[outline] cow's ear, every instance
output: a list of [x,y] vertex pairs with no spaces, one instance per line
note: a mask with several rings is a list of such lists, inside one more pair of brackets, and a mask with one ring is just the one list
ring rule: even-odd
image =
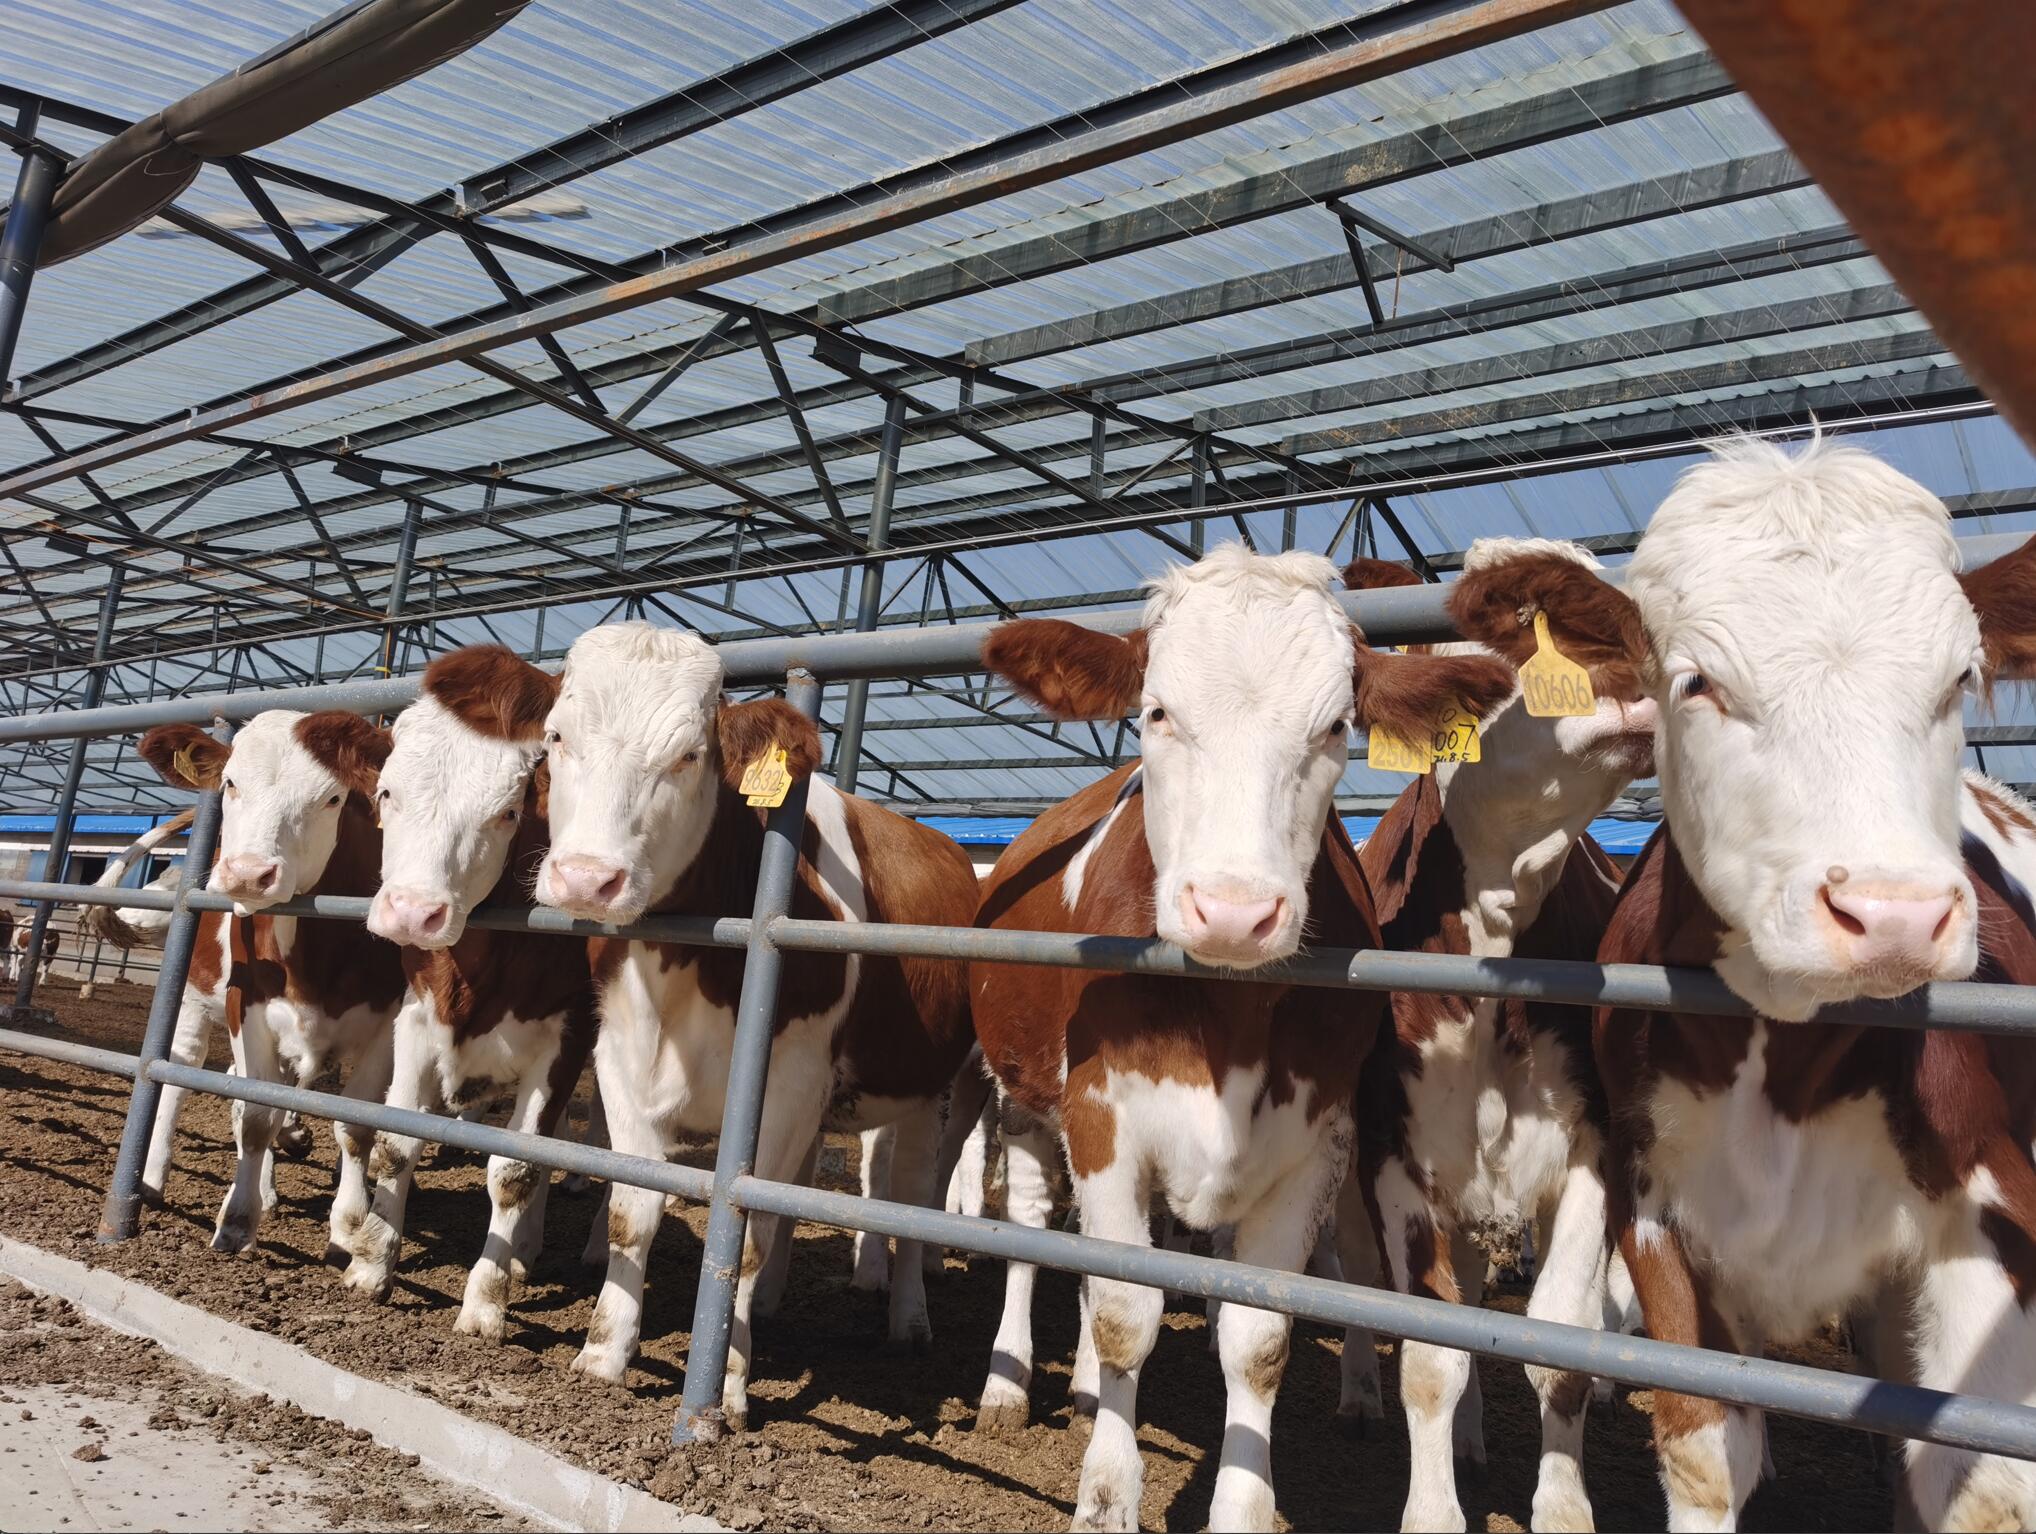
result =
[[1474,655],[1442,656],[1374,651],[1353,631],[1355,662],[1355,711],[1360,728],[1381,727],[1397,735],[1427,737],[1441,711],[1458,703],[1482,720],[1512,696],[1518,684],[1512,667],[1494,658]]
[[986,667],[1009,682],[1023,696],[1060,720],[1123,718],[1138,711],[1147,657],[1145,630],[1121,637],[1105,634],[1061,619],[1019,620],[998,626],[985,639],[982,655]]
[[1651,663],[1649,644],[1637,605],[1600,575],[1598,566],[1577,546],[1550,540],[1491,539],[1472,544],[1462,578],[1452,585],[1446,606],[1459,631],[1518,666],[1537,653],[1536,615],[1545,614],[1551,639],[1564,656],[1589,670],[1595,694],[1627,703],[1640,700]]
[[549,792],[551,781],[548,757],[540,756],[534,765],[526,792],[526,802],[528,810],[541,820],[549,821]]
[[1347,590],[1368,590],[1423,585],[1422,577],[1406,564],[1372,558],[1360,558],[1348,565],[1343,572],[1343,581]]
[[230,753],[229,747],[213,739],[205,730],[193,724],[181,723],[153,727],[142,736],[138,749],[140,754],[170,786],[198,790],[218,788]]
[[787,768],[795,779],[809,776],[822,761],[822,745],[818,724],[783,699],[767,698],[743,703],[722,702],[717,712],[717,736],[722,777],[731,789],[737,787],[750,764],[777,748],[785,752]]
[[559,679],[535,667],[505,647],[494,645],[469,645],[435,659],[423,674],[423,690],[464,724],[483,735],[510,741],[529,742],[542,739],[545,718],[557,697]]
[[2009,554],[1960,576],[1960,582],[1978,617],[1989,680],[2036,680],[2036,537]]
[[345,788],[372,799],[378,787],[379,773],[394,743],[389,731],[375,726],[359,715],[335,709],[304,715],[293,727],[293,733],[306,750],[337,777]]

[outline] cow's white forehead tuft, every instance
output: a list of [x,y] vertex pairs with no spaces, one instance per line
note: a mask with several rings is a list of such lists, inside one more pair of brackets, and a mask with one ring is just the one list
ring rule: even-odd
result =
[[1574,542],[1561,539],[1499,537],[1487,537],[1474,540],[1464,558],[1463,570],[1466,574],[1524,557],[1545,555],[1568,559],[1590,570],[1599,571],[1604,567],[1590,552]]
[[1242,606],[1290,603],[1296,595],[1313,592],[1328,598],[1341,582],[1338,567],[1326,557],[1301,550],[1262,556],[1235,541],[1219,545],[1196,563],[1172,568],[1146,583],[1149,594],[1143,620],[1148,628],[1159,626],[1173,609],[1192,597],[1204,593],[1218,593]]
[[714,698],[721,688],[725,668],[712,646],[695,635],[638,621],[598,626],[578,636],[569,650],[561,678],[561,701],[588,702],[593,695],[655,693],[670,697]]

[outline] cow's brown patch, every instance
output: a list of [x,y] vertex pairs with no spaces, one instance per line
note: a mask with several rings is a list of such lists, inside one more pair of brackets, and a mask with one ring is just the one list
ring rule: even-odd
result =
[[783,699],[768,698],[734,704],[723,699],[716,713],[716,739],[722,777],[729,788],[737,788],[748,766],[776,748],[785,751],[787,768],[794,778],[808,777],[824,758],[818,724]]
[[379,773],[394,743],[389,730],[372,725],[360,715],[340,710],[329,710],[305,715],[291,727],[296,740],[350,792],[372,800],[377,788]]
[[423,674],[422,690],[474,732],[499,740],[533,743],[542,738],[544,720],[556,699],[559,679],[534,666],[505,647],[494,645],[469,645],[435,659]]
[[1143,629],[1121,638],[1058,619],[1030,619],[1000,625],[986,637],[982,653],[985,666],[1046,712],[1068,720],[1120,718],[1138,711],[1147,657],[1147,636]]
[[1649,642],[1636,605],[1625,594],[1576,561],[1557,554],[1535,552],[1465,573],[1451,588],[1446,607],[1462,635],[1486,645],[1518,667],[1537,651],[1533,621],[1537,613],[1546,613],[1552,637],[1565,656],[1589,670],[1597,696],[1638,702],[1651,661]]
[[1396,654],[1372,650],[1353,628],[1355,714],[1362,727],[1382,728],[1403,736],[1426,736],[1442,712],[1458,704],[1482,719],[1510,697],[1517,687],[1517,677],[1509,664],[1484,656],[1438,656],[1431,654]]
[[2011,553],[1960,576],[1960,583],[1979,620],[1989,680],[2026,679],[2036,675],[2036,539],[2032,539]]
[[1078,1178],[1088,1178],[1108,1169],[1115,1161],[1116,1114],[1096,1092],[1086,1089],[1067,1093],[1062,1111],[1062,1129],[1072,1173]]
[[2005,840],[2012,841],[2018,835],[2036,835],[2036,822],[2021,799],[2015,794],[1998,790],[1991,784],[1966,780],[1965,789],[1972,795],[1994,832]]
[[181,723],[156,726],[142,736],[137,749],[139,754],[171,786],[194,790],[218,788],[231,749],[195,724]]
[[1266,1336],[1251,1358],[1245,1362],[1243,1373],[1246,1386],[1263,1402],[1272,1403],[1278,1391],[1290,1353],[1290,1326],[1281,1326]]
[[1102,1366],[1121,1374],[1131,1372],[1143,1363],[1147,1349],[1142,1344],[1141,1328],[1123,1317],[1106,1296],[1095,1296],[1092,1303],[1090,1327],[1092,1340],[1098,1361]]

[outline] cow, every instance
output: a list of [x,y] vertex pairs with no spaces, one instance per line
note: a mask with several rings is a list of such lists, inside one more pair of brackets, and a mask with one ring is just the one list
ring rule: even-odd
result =
[[[18,983],[26,965],[32,936],[32,925],[27,921],[19,921],[13,927],[8,938],[8,961],[7,978],[9,983]],[[46,981],[59,950],[60,934],[53,926],[45,926],[41,955],[36,967],[36,979],[38,983]]]
[[[817,725],[779,698],[735,702],[723,697],[721,658],[699,637],[638,622],[592,628],[573,642],[546,725],[552,840],[535,885],[537,900],[583,918],[619,925],[653,911],[720,916],[752,910],[765,814],[736,791],[748,768],[778,758],[791,778],[811,778],[822,753]],[[796,1174],[822,1127],[857,1130],[897,1125],[890,1175],[894,1198],[930,1204],[940,1130],[939,1103],[972,1044],[963,965],[952,961],[790,953],[784,956],[755,1172],[782,1181]],[[616,1149],[661,1159],[680,1133],[719,1130],[745,960],[741,951],[601,938],[590,949],[600,1007],[595,1072]],[[791,910],[798,919],[967,925],[976,912],[977,878],[963,850],[937,832],[812,779]],[[638,1344],[645,1264],[663,1206],[660,1194],[615,1183],[610,1190],[608,1274],[576,1370],[620,1380]],[[751,1316],[762,1255],[780,1221],[753,1214],[739,1280],[722,1407],[732,1425],[746,1422]],[[899,1241],[889,1281],[889,1336],[922,1346],[931,1338],[919,1244]]]
[[[1906,1301],[1905,1357],[1883,1358],[1928,1387],[2036,1404],[2036,1164],[2036,1048],[2023,1038],[1863,1026],[1819,1011],[1968,976],[2023,985],[2036,979],[2030,898],[2036,887],[2036,819],[2017,797],[1958,766],[1969,695],[2036,670],[2036,545],[1962,575],[1944,504],[1868,452],[1819,438],[1794,458],[1772,443],[1730,442],[1679,479],[1637,546],[1623,593],[1578,563],[1530,553],[1486,568],[1484,600],[1459,616],[1467,632],[1516,660],[1535,647],[1525,622],[1539,613],[1562,651],[1591,670],[1599,697],[1655,700],[1664,823],[1629,874],[1599,953],[1603,961],[1709,966],[1756,1015],[1745,1020],[1616,1007],[1595,1012],[1594,1047],[1610,1108],[1607,1201],[1649,1335],[1663,1340],[1752,1353],[1798,1340],[1889,1282]],[[1761,1417],[1751,1409],[1656,1390],[1653,1428],[1671,1528],[1731,1528],[1761,1471]],[[1924,1528],[2036,1527],[2036,1476],[2026,1464],[1944,1445],[1909,1444],[1906,1491]]]
[[[1377,1258],[1373,1231],[1383,1234],[1385,1276],[1404,1292],[1476,1305],[1489,1256],[1503,1265],[1519,1254],[1525,1232],[1547,1219],[1528,1315],[1578,1325],[1601,1324],[1609,1259],[1601,1165],[1605,1114],[1584,1010],[1483,998],[1395,993],[1391,1020],[1359,1078],[1357,1167],[1340,1192],[1336,1222],[1345,1274],[1367,1279]],[[1359,852],[1388,951],[1592,960],[1612,910],[1620,878],[1585,829],[1633,778],[1652,773],[1654,702],[1600,699],[1573,717],[1533,717],[1520,693],[1485,720],[1478,762],[1438,762],[1401,792]],[[1400,1350],[1400,1396],[1409,1427],[1411,1472],[1403,1528],[1463,1529],[1452,1451],[1484,1459],[1476,1375],[1469,1355],[1409,1339]],[[1542,1448],[1532,1522],[1537,1531],[1593,1527],[1579,1460],[1589,1378],[1530,1367],[1542,1417]],[[1493,539],[1474,544],[1448,601],[1452,611],[1483,601],[1486,566],[1527,558],[1571,559],[1594,571],[1597,563],[1571,543]],[[1374,1358],[1367,1333],[1346,1337],[1344,1411],[1375,1411]],[[1361,559],[1344,576],[1356,589],[1419,583],[1404,567]],[[1449,644],[1436,654],[1491,653],[1474,644]]]
[[[542,723],[556,693],[555,679],[499,646],[476,645],[440,656],[424,671],[419,698],[399,715],[371,797],[382,828],[380,881],[366,920],[370,931],[400,946],[407,993],[392,1023],[392,1066],[386,1101],[404,1109],[468,1108],[506,1091],[514,1098],[507,1125],[513,1132],[552,1135],[590,1057],[596,1024],[586,939],[469,927],[467,918],[480,902],[521,903],[548,843],[541,779]],[[529,1271],[541,1246],[549,1175],[524,1160],[491,1156],[486,1178],[493,1211],[482,1251],[470,1273],[455,1330],[494,1342],[503,1339],[511,1277]],[[371,1210],[350,1236],[346,1285],[386,1299],[400,1250],[405,1207],[422,1144],[414,1138],[385,1133],[375,1136],[368,1169],[375,1183]]]
[[[192,724],[157,726],[142,737],[139,753],[173,787],[222,792],[219,843],[207,886],[232,898],[233,913],[202,912],[170,1053],[181,1064],[202,1064],[214,1026],[225,1021],[236,1073],[250,1080],[279,1081],[286,1064],[302,1086],[333,1062],[350,1067],[344,1093],[360,1100],[380,1099],[389,1083],[390,1023],[405,989],[399,950],[351,922],[265,915],[266,908],[301,895],[369,896],[374,891],[381,844],[370,801],[389,735],[352,713],[269,710],[246,722],[229,748]],[[211,1243],[215,1250],[237,1252],[253,1246],[263,1215],[275,1205],[272,1152],[283,1114],[251,1103],[235,1103],[237,1172],[221,1206]],[[346,1239],[369,1209],[364,1164],[370,1136],[349,1126],[335,1126],[341,1172],[330,1215],[328,1260],[346,1260]],[[144,1168],[144,1195],[160,1200],[183,1092],[165,1086]]]
[[[1487,656],[1403,656],[1372,651],[1338,602],[1336,566],[1312,553],[1262,556],[1229,544],[1152,582],[1142,629],[1120,638],[1053,619],[1005,623],[985,640],[984,663],[1035,705],[1064,720],[1138,717],[1141,756],[1042,815],[1009,847],[986,882],[979,926],[1170,940],[1198,961],[1247,976],[1310,942],[1373,948],[1380,938],[1362,868],[1332,805],[1355,727],[1427,734],[1439,709],[1458,704],[1480,717],[1514,691],[1513,669]],[[1041,1228],[1051,1213],[1046,1174],[1064,1150],[1084,1233],[1150,1246],[1152,1193],[1191,1229],[1233,1225],[1238,1259],[1293,1272],[1304,1266],[1352,1153],[1352,1094],[1386,1006],[1384,996],[1296,986],[1277,976],[1218,981],[975,963],[969,977],[977,1033],[1004,1098],[1008,1219]],[[1143,1472],[1135,1437],[1137,1384],[1160,1325],[1160,1290],[1087,1278],[1075,1386],[1098,1399],[1073,1521],[1077,1529],[1136,1529]],[[1218,1341],[1227,1390],[1226,1428],[1209,1521],[1214,1529],[1274,1527],[1269,1430],[1291,1329],[1285,1314],[1226,1304]],[[1022,1422],[1029,1411],[1031,1266],[1013,1262],[978,1428]]]

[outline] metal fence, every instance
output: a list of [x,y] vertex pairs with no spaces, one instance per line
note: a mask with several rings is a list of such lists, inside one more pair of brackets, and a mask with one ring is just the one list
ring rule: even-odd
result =
[[[746,950],[728,1093],[713,1172],[178,1064],[166,1058],[201,911],[229,909],[229,902],[187,880],[176,893],[0,882],[0,894],[31,900],[115,904],[172,911],[153,1005],[137,1057],[0,1028],[0,1047],[132,1078],[135,1088],[101,1222],[101,1240],[122,1241],[136,1234],[141,1163],[162,1086],[173,1085],[645,1187],[710,1205],[676,1443],[716,1437],[735,1286],[748,1215],[763,1212],[1174,1290],[1505,1358],[1985,1452],[2036,1460],[2036,1408],[1503,1314],[1208,1258],[763,1180],[752,1175],[781,958],[785,952],[851,952],[967,959],[1229,980],[1156,939],[792,920],[787,914],[805,808],[803,781],[768,815],[757,892],[751,913],[652,917],[623,927],[577,922],[552,909],[484,908],[470,919],[479,927],[676,941]],[[1661,1007],[1731,1017],[1748,1013],[1711,971],[1316,948],[1278,972],[1306,986],[1518,997],[1565,1004]],[[730,643],[719,648],[732,683],[783,683],[794,706],[816,716],[825,684],[976,671],[985,624]],[[416,695],[417,681],[400,679],[181,699],[0,719],[0,744],[124,733],[160,723],[216,721],[221,732],[264,708],[396,710]],[[2036,1036],[2036,993],[2014,986],[1963,983],[1930,986],[1897,1001],[1848,1008],[1850,1021]],[[1345,597],[1376,644],[1450,638],[1437,585]],[[204,793],[190,833],[187,868],[209,868],[219,827],[219,797]],[[305,897],[274,908],[276,914],[361,922],[366,898]],[[1965,539],[1968,561],[1987,558],[2020,539]],[[1119,633],[1138,621],[1128,610],[1080,620]]]

